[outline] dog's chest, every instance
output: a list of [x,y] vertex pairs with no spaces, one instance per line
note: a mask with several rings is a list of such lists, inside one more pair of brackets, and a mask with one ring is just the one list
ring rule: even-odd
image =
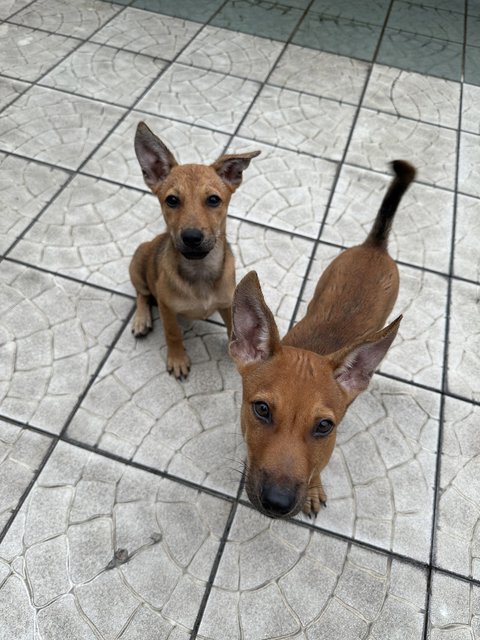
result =
[[175,310],[177,313],[192,319],[206,319],[219,309],[229,306],[232,298],[227,295],[207,287],[195,287],[193,295],[188,298],[178,297],[175,301]]

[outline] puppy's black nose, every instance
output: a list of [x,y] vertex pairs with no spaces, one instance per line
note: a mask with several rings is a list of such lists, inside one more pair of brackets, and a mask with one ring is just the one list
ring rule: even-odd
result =
[[188,228],[182,231],[181,236],[183,242],[186,247],[193,248],[198,248],[203,240],[204,236],[203,232],[201,230],[194,228]]
[[292,489],[281,487],[274,485],[266,484],[262,489],[260,498],[262,505],[267,512],[274,517],[284,516],[290,513],[294,508],[296,504],[296,492]]

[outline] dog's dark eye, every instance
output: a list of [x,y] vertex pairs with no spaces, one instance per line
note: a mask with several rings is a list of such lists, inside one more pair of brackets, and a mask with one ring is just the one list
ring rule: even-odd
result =
[[331,433],[334,427],[334,423],[329,419],[321,419],[315,426],[313,430],[313,437],[318,438],[325,437]]
[[180,203],[180,199],[176,196],[174,195],[170,195],[166,197],[165,201],[168,207],[173,208],[174,208],[178,207]]
[[260,401],[256,401],[252,403],[252,408],[255,415],[258,418],[263,422],[267,423],[271,423],[271,412],[269,406],[266,402]]
[[209,195],[206,200],[206,204],[211,207],[215,207],[219,206],[221,202],[221,198],[217,195]]

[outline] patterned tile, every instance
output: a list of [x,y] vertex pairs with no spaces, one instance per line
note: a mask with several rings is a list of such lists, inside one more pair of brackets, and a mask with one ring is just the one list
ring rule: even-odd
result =
[[259,87],[258,83],[210,71],[173,63],[136,106],[138,109],[158,115],[197,125],[214,128],[232,134],[258,92]]
[[[53,640],[69,637],[81,640],[118,637],[143,639],[183,637],[170,635],[175,623],[186,632],[192,629],[229,510],[228,503],[59,442],[56,448],[0,547],[0,565],[4,571],[0,592],[0,608],[2,612],[2,631],[8,638],[33,637],[35,628],[44,637]],[[14,598],[15,609],[5,606]]]
[[377,26],[309,12],[302,22],[292,39],[293,43],[303,46],[318,49],[345,56],[349,56],[368,61],[372,60],[381,32],[381,28]]
[[275,145],[279,145],[298,151],[309,153],[329,159],[341,160],[355,112],[355,108],[348,105],[338,103],[325,99],[267,85],[261,92],[239,131],[240,135]]
[[310,8],[313,11],[335,17],[358,21],[381,26],[383,25],[389,5],[388,0],[358,0],[354,4],[347,0],[337,0],[335,3],[330,0],[315,0]]
[[58,433],[125,319],[132,306],[130,300],[4,261],[0,266],[0,276],[2,284],[2,296],[0,302],[0,324],[2,369],[0,375],[0,413],[8,417],[33,424],[53,433]]
[[455,241],[454,262],[454,273],[458,276],[480,282],[480,249],[478,241],[480,230],[480,200],[460,195],[457,201],[457,209]]
[[152,195],[127,189],[91,178],[78,176],[67,187],[14,249],[11,256],[42,268],[115,290],[131,294],[132,290],[128,273],[128,266],[135,249],[141,242],[149,240],[163,230],[164,224],[158,201]]
[[460,13],[455,13],[437,8],[428,7],[396,0],[393,5],[388,21],[388,27],[395,29],[412,32],[435,38],[443,39],[452,42],[463,43],[464,16]]
[[478,438],[478,425],[480,417],[480,407],[456,400],[447,397],[445,408],[445,418],[442,447],[441,476],[436,538],[436,556],[436,566],[480,580],[480,489],[479,485],[480,449],[480,442]]
[[352,138],[346,160],[349,163],[384,172],[387,161],[399,158],[409,160],[418,170],[417,179],[434,185],[453,189],[455,180],[456,144],[456,132],[428,124],[417,122],[387,114],[377,113],[367,110],[361,110]]
[[232,200],[228,211],[236,216],[282,230],[299,233],[313,238],[317,237],[334,180],[336,169],[335,163],[289,151],[256,143],[247,142],[240,138],[234,138],[231,149],[237,151],[242,148],[252,149],[252,144],[263,152],[250,165],[244,181]]
[[450,320],[448,362],[448,389],[454,393],[472,400],[480,401],[480,384],[478,374],[480,363],[480,338],[479,307],[480,285],[474,285],[458,281],[453,281]]
[[374,65],[365,96],[363,102],[363,106],[437,125],[457,128],[460,100],[460,84],[430,76],[419,74],[379,65]]
[[[457,12],[464,13],[465,9],[465,5],[464,0],[407,0],[412,4],[422,5],[426,7],[437,9],[443,9]],[[471,10],[473,4],[478,0],[469,0],[469,13]]]
[[[161,325],[157,320],[154,332],[144,340],[135,340],[127,327],[72,421],[68,434],[73,438],[145,464],[235,495],[243,466],[243,443],[238,430],[238,409],[240,380],[226,350],[227,342],[225,328],[206,322],[185,323],[185,344],[193,363],[187,382],[178,382],[166,373],[166,348]],[[256,269],[262,282],[265,296],[283,332],[287,328],[307,266],[311,242],[232,220],[227,228],[236,258],[238,280],[250,269]]]
[[11,106],[6,108],[0,117],[0,138],[4,150],[11,151],[35,159],[46,161],[65,168],[74,169],[78,167],[100,142],[107,132],[124,113],[121,109],[41,87],[32,87]]
[[0,110],[16,99],[16,98],[30,87],[30,84],[24,82],[11,79],[10,78],[0,77]]
[[127,7],[124,11],[96,34],[92,39],[93,41],[144,54],[169,60],[175,57],[181,50],[200,29],[200,25],[189,21],[165,16]]
[[7,523],[23,494],[32,480],[35,472],[38,468],[47,452],[51,442],[49,438],[31,431],[24,430],[0,419],[0,534]]
[[200,627],[198,637],[204,640],[271,638],[283,638],[291,640],[326,638],[330,640],[353,640],[357,638],[395,638],[400,619],[403,639],[418,640],[422,637],[425,577],[422,570],[356,547],[311,530],[301,529],[288,522],[270,520],[244,507],[239,507],[222,558]]
[[[444,342],[447,283],[445,278],[407,266],[399,266],[400,276],[400,289],[397,302],[391,314],[391,320],[400,314],[404,316],[396,338],[380,368],[382,372],[397,376],[403,380],[416,382],[437,388],[441,388]],[[311,268],[296,320],[304,315],[308,302],[313,294],[317,282],[321,274],[334,257],[339,253],[337,249],[320,244]]]
[[27,5],[31,3],[31,0],[4,0],[0,6],[0,19],[6,19],[22,9]]
[[263,0],[229,0],[214,17],[211,22],[212,25],[263,37],[286,41],[302,16],[302,10],[288,5],[292,3],[278,4]]
[[37,0],[15,16],[15,22],[37,29],[42,29],[51,32],[79,37],[88,37],[96,30],[103,25],[121,10],[120,6],[95,0],[77,0],[74,5],[68,0]]
[[459,179],[458,189],[465,193],[476,197],[480,197],[480,171],[479,167],[480,153],[480,149],[479,144],[480,140],[480,136],[464,132],[461,132],[460,137]]
[[251,80],[263,81],[269,73],[281,51],[283,46],[280,42],[215,27],[207,26],[198,35],[179,57],[180,62],[228,74],[232,74],[247,78]]
[[463,88],[462,114],[461,125],[461,129],[475,134],[480,134],[480,108],[478,107],[480,100],[480,87],[464,83]]
[[461,81],[462,53],[463,48],[461,44],[417,34],[387,28],[384,33],[376,61],[379,63],[412,71],[456,81]]
[[5,252],[56,192],[67,181],[68,175],[62,171],[34,163],[34,162],[0,154],[0,191],[2,203],[2,215],[0,219],[0,253]]
[[[449,267],[453,212],[453,193],[420,184],[414,183],[404,196],[395,218],[389,244],[389,251],[394,259],[420,266],[448,273]],[[344,165],[340,175],[322,234],[322,240],[346,246],[363,243],[369,232],[392,177]]]
[[455,637],[459,640],[477,640],[480,636],[480,588],[458,579],[434,572],[433,576],[428,635],[428,640],[443,640]]
[[[227,135],[182,123],[145,114],[137,111],[132,111],[109,136],[85,166],[85,171],[97,176],[116,181],[123,185],[130,185],[147,191],[139,164],[134,151],[134,138],[137,125],[139,121],[146,120],[147,125],[167,144],[179,162],[203,162],[210,163],[220,156],[229,139]],[[252,149],[256,148],[252,142]]]
[[354,103],[358,103],[367,77],[368,67],[366,63],[348,58],[289,44],[269,80],[272,84],[329,98]]
[[79,43],[72,39],[26,28],[16,25],[5,23],[0,26],[0,58],[2,62],[2,73],[24,80],[35,81],[56,64]]
[[465,82],[475,85],[480,86],[480,70],[479,66],[480,62],[480,47],[465,46],[465,73],[464,78]]
[[158,13],[200,22],[207,22],[214,13],[223,4],[224,0],[204,0],[200,3],[196,0],[183,0],[179,2],[176,0],[133,0],[132,6],[139,9],[144,9]]
[[87,42],[83,45],[43,79],[43,84],[77,94],[126,106],[131,106],[163,69],[167,63],[160,60]]

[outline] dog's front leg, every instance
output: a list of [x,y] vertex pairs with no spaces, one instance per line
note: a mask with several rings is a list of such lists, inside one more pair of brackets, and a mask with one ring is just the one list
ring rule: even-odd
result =
[[310,481],[307,493],[307,497],[303,509],[304,513],[310,516],[316,517],[316,516],[320,510],[321,506],[326,506],[326,501],[327,497],[322,485],[322,484],[319,472],[318,474],[314,474]]
[[176,315],[172,310],[163,303],[158,301],[159,312],[162,320],[167,347],[167,369],[169,373],[173,373],[177,379],[183,379],[187,377],[190,369],[191,362],[189,357],[185,350],[182,337],[182,331],[178,323]]

